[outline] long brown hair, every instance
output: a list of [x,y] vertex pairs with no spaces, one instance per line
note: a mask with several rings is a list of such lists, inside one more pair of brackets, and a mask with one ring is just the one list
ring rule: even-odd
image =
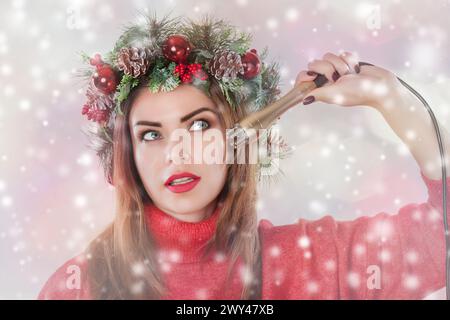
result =
[[[115,188],[115,220],[88,246],[88,277],[91,294],[94,299],[161,299],[166,292],[155,253],[156,245],[151,233],[146,226],[144,208],[151,200],[144,188],[134,161],[129,124],[131,106],[138,92],[136,88],[121,107],[125,114],[116,116],[114,133],[113,180]],[[257,164],[227,164],[227,178],[218,200],[222,203],[215,233],[208,243],[206,252],[216,249],[223,250],[231,260],[227,274],[227,285],[238,258],[242,258],[246,272],[249,272],[251,281],[244,281],[241,299],[260,299],[261,281],[261,270],[260,245],[257,227],[257,218],[255,206],[257,191]],[[247,113],[245,106],[233,108],[228,104],[216,82],[212,79],[209,91],[212,100],[219,107],[223,128],[230,128]],[[142,263],[144,271],[137,276],[132,270],[133,263]]]

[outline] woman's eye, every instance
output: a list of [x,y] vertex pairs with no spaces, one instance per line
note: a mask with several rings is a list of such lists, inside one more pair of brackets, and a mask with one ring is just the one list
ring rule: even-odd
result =
[[205,129],[209,127],[209,123],[205,120],[197,120],[193,122],[190,129],[193,131],[201,130]]
[[146,131],[148,132],[144,132],[141,136],[141,140],[146,141],[152,141],[157,139],[161,136],[160,135],[157,131]]

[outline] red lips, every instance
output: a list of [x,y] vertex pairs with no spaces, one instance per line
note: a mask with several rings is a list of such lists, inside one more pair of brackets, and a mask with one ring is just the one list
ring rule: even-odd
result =
[[183,172],[181,173],[172,175],[168,178],[164,184],[167,186],[168,185],[174,180],[176,179],[187,178],[191,178],[195,180],[196,179],[200,179],[200,177],[188,172]]
[[[201,178],[200,177],[193,174],[186,172],[182,172],[184,173],[175,174],[171,176],[166,180],[165,185],[169,190],[175,193],[181,193],[189,191],[193,189],[199,182]],[[170,185],[171,182],[176,179],[180,179],[183,178],[190,178],[193,180],[192,181],[174,185]]]

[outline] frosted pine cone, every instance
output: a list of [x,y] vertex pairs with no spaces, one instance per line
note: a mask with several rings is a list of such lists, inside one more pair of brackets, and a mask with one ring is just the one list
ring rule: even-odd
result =
[[218,80],[233,80],[240,74],[244,74],[244,69],[242,64],[240,55],[235,52],[227,50],[218,50],[215,54],[210,63],[210,71],[213,76]]
[[88,120],[91,120],[103,124],[107,123],[112,110],[114,109],[114,101],[112,95],[106,95],[98,91],[92,81],[86,91],[87,100],[85,104],[82,109],[82,114],[87,116]]
[[125,74],[136,78],[146,73],[151,62],[153,57],[152,51],[147,48],[141,48],[132,47],[128,48],[121,48],[118,55],[118,69],[124,71]]

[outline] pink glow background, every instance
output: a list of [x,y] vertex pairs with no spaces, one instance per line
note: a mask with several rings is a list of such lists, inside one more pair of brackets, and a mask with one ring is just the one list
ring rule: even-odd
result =
[[[80,130],[85,121],[80,112],[84,99],[80,82],[73,78],[73,70],[81,65],[77,52],[107,52],[121,33],[121,27],[134,17],[137,10],[152,9],[163,15],[173,9],[173,15],[186,15],[192,18],[211,13],[253,33],[255,49],[269,45],[271,58],[281,61],[284,92],[292,85],[297,73],[305,68],[310,59],[320,59],[325,52],[357,51],[362,60],[390,69],[414,87],[427,99],[442,125],[450,130],[449,103],[449,23],[450,0],[441,0],[426,4],[422,1],[280,1],[264,2],[253,0],[211,1],[111,1],[36,1],[14,0],[0,3],[0,298],[33,299],[52,272],[67,259],[83,250],[90,239],[100,232],[112,218],[113,204],[113,190],[105,181],[94,154],[86,148],[86,141]],[[345,108],[317,103],[307,108],[294,108],[280,122],[283,135],[297,149],[292,157],[281,164],[286,177],[269,188],[262,188],[258,205],[260,217],[269,219],[275,224],[294,223],[297,218],[316,219],[330,213],[338,219],[352,219],[362,215],[372,215],[382,211],[393,213],[408,203],[425,201],[427,194],[416,163],[404,144],[398,139],[379,114],[365,107]],[[378,8],[381,25],[373,24]]]

